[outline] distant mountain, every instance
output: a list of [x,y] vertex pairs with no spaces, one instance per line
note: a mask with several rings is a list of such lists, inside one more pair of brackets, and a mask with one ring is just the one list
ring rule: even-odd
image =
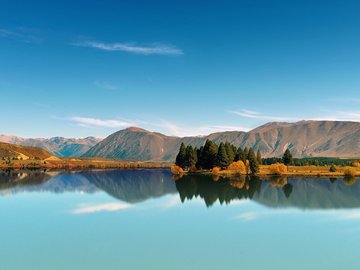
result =
[[23,146],[0,142],[0,158],[16,158],[25,160],[32,159],[46,159],[52,157],[53,157],[53,155],[47,151],[37,147],[29,146]]
[[4,142],[14,144],[26,146],[33,146],[41,148],[48,151],[53,154],[59,157],[80,157],[92,147],[102,140],[101,139],[93,137],[79,138],[81,139],[71,138],[56,137],[48,138],[23,138],[15,136],[9,135],[0,135],[0,142]]
[[138,128],[128,128],[117,132],[109,136],[97,144],[83,155],[85,157],[93,157],[116,158],[127,160],[150,161],[174,161],[181,143],[189,144],[199,147],[205,143],[206,139],[210,139],[217,143],[223,142],[227,141],[238,146],[245,147],[252,147],[256,150],[260,150],[263,157],[280,157],[288,146],[295,157],[308,157],[312,156],[331,157],[360,157],[360,122],[334,121],[302,121],[294,123],[273,122],[266,124],[248,132],[234,131],[224,132],[220,132],[201,137],[186,137],[182,138],[178,137],[168,136]]

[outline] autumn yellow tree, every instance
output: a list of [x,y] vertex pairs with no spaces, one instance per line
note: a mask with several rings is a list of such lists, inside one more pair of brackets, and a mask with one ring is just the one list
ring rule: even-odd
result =
[[271,174],[276,175],[282,175],[287,173],[287,166],[286,166],[282,163],[277,163],[270,165],[269,168]]
[[227,169],[233,171],[235,171],[241,174],[246,174],[246,168],[244,162],[242,160],[238,160],[240,161],[233,162],[229,165]]

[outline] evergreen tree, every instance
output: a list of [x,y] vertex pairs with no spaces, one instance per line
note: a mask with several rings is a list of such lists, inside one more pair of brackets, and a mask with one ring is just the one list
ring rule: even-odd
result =
[[246,146],[243,150],[244,154],[244,159],[246,159],[242,161],[245,163],[248,157],[249,150]]
[[216,162],[217,166],[223,169],[226,168],[229,164],[229,159],[227,155],[226,148],[224,143],[220,143],[218,150]]
[[283,158],[283,163],[287,166],[292,164],[293,160],[292,154],[291,153],[288,147],[286,150],[286,152],[285,150],[282,160]]
[[233,146],[228,142],[226,142],[225,145],[226,153],[228,158],[228,162],[229,164],[233,162],[235,158],[235,153],[233,149]]
[[257,150],[257,152],[256,157],[259,165],[263,164],[262,163],[262,159],[260,150]]
[[196,167],[195,166],[197,162],[197,157],[196,153],[194,149],[191,145],[190,145],[186,147],[185,163],[185,167],[190,168]]
[[200,148],[196,150],[197,154],[197,161],[196,166],[197,168],[201,168],[203,167],[201,163],[202,159],[203,151],[204,147],[202,145]]
[[259,170],[259,166],[255,153],[251,147],[248,152],[248,154],[247,158],[249,162],[249,165],[251,173],[254,174],[258,172]]
[[232,161],[238,161],[236,160],[237,152],[237,147],[235,145],[231,144],[232,150],[234,154],[234,160]]
[[244,162],[245,164],[246,160],[246,156],[243,149],[240,147],[237,149],[236,161],[240,160]]
[[184,168],[185,164],[186,154],[186,148],[184,143],[181,143],[181,144],[178,155],[177,155],[175,164],[180,167]]
[[200,163],[203,169],[211,169],[215,166],[218,149],[217,145],[210,140],[207,140],[203,148],[203,151],[201,157],[201,161]]

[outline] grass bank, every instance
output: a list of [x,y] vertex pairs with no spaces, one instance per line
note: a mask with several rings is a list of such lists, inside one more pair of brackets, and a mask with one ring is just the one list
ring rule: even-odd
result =
[[6,170],[9,169],[13,169],[17,170],[22,169],[105,169],[128,168],[170,168],[172,163],[142,162],[130,162],[117,160],[113,159],[95,158],[48,158],[50,159],[36,160],[16,160],[4,161],[0,162],[0,169]]
[[[355,177],[360,177],[360,167],[340,166],[336,166],[336,171],[330,171],[331,166],[287,166],[286,170],[279,172],[278,170],[276,173],[271,165],[260,165],[259,172],[255,175],[262,176],[282,175],[285,176],[303,176],[326,177],[342,177],[346,176]],[[226,170],[199,170],[183,171],[184,174],[190,173],[199,174],[208,174],[224,176],[239,175],[246,175],[246,172],[237,170],[224,169]],[[174,174],[179,174],[177,171],[173,171]]]

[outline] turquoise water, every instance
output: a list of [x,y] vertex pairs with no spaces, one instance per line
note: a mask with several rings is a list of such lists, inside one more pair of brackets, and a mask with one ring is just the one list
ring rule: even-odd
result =
[[168,170],[142,170],[132,171],[123,170],[76,173],[22,173],[0,174],[0,269],[195,269],[360,269],[360,259],[357,253],[360,247],[360,182],[353,179],[330,179],[273,178],[265,181],[255,178],[212,179],[206,176],[186,176],[175,182]]

